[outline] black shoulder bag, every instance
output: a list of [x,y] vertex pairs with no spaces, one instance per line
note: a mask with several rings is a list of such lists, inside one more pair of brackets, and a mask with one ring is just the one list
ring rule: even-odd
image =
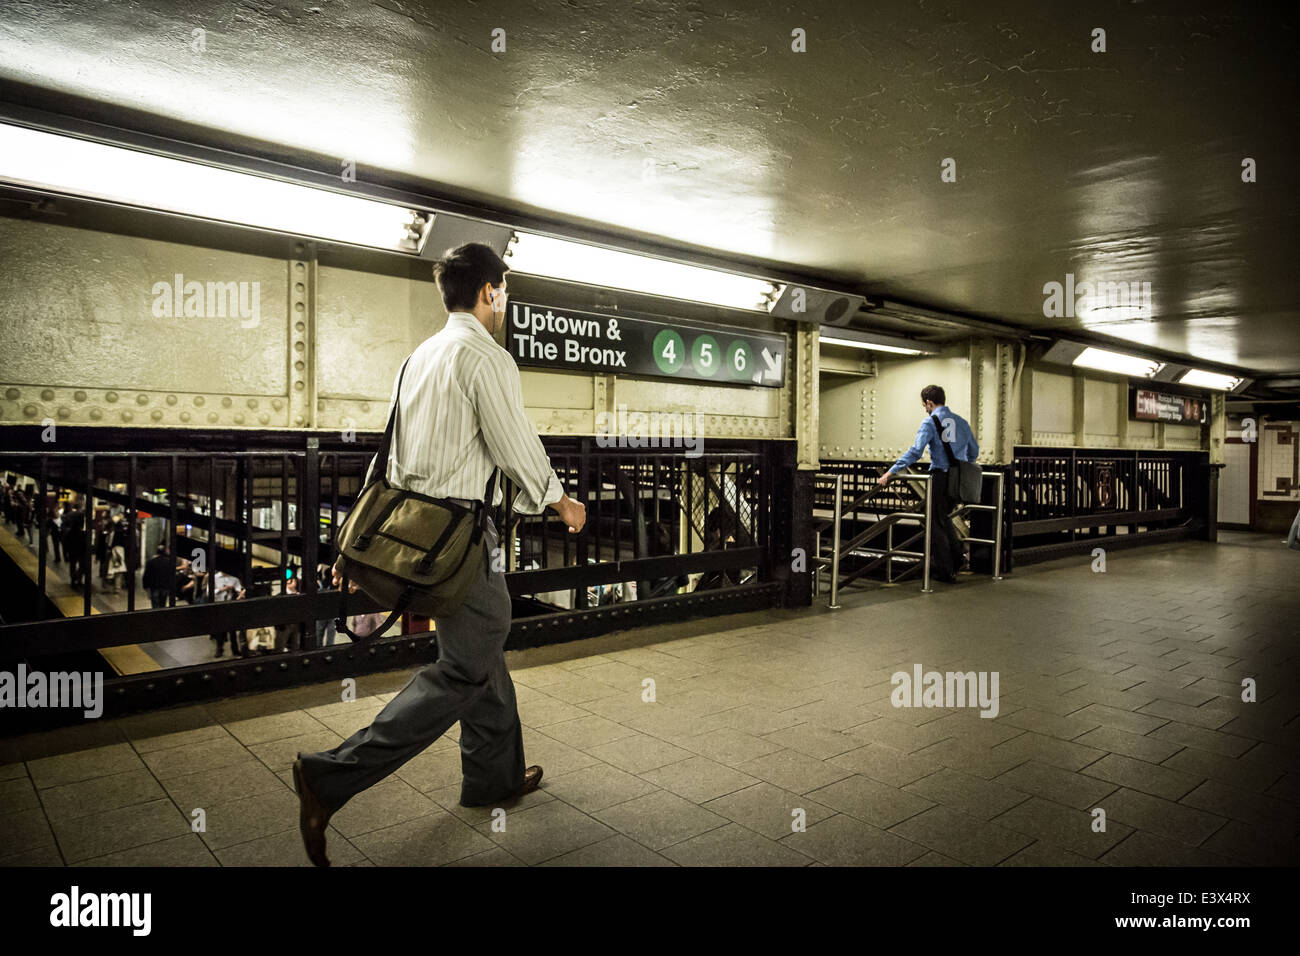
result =
[[952,500],[959,503],[972,504],[980,503],[982,496],[982,469],[976,462],[959,461],[950,442],[943,438],[943,427],[936,415],[930,416],[951,463],[947,473],[947,493]]

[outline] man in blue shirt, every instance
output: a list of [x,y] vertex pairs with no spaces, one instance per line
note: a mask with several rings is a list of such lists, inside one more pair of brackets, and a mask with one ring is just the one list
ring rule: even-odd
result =
[[932,495],[932,528],[938,532],[931,537],[931,575],[949,583],[956,580],[956,573],[965,563],[964,545],[952,524],[950,516],[954,503],[947,493],[947,473],[950,463],[945,441],[949,444],[960,461],[975,461],[980,453],[969,422],[946,407],[946,397],[942,386],[930,385],[922,390],[921,399],[927,415],[919,427],[914,443],[878,481],[881,486],[887,485],[894,475],[918,461],[925,450],[929,448]]

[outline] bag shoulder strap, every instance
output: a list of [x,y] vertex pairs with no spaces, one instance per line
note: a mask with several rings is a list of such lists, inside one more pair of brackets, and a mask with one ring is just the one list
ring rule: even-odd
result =
[[486,529],[487,520],[492,508],[497,480],[501,470],[498,466],[494,466],[485,487],[482,499],[479,505],[475,531],[475,543]]
[[942,443],[949,458],[950,465],[950,469],[963,462],[956,455],[951,443],[944,439],[942,426],[936,415],[932,414],[930,417],[935,426],[937,435]]
[[[383,437],[379,448],[367,474],[366,484],[381,477],[386,477],[388,470],[388,464],[390,460],[400,404],[400,390],[405,371],[410,359],[409,355],[402,365],[399,374],[395,398],[388,419]],[[373,474],[375,470],[375,466],[381,463],[382,467],[377,475]]]

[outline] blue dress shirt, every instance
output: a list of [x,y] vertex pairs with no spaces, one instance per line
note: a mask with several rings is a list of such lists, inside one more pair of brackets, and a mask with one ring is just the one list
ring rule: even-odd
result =
[[[950,464],[941,433],[935,426],[931,416],[927,416],[919,428],[914,443],[889,470],[892,474],[915,463],[929,446],[930,470],[948,470]],[[953,424],[949,441],[960,461],[975,461],[980,453],[969,422],[951,411],[945,404],[936,408],[932,414],[945,428],[949,419]]]

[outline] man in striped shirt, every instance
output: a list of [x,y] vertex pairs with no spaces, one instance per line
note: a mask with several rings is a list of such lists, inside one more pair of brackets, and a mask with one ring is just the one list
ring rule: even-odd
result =
[[[520,375],[512,357],[494,338],[505,322],[507,265],[488,245],[470,243],[449,251],[433,270],[449,314],[445,327],[418,346],[408,361],[399,396],[395,382],[392,401],[400,402],[388,478],[397,487],[470,505],[482,492],[497,465],[519,488],[515,510],[535,514],[550,506],[574,534],[585,524],[585,505],[568,498],[523,407]],[[465,806],[495,806],[537,789],[543,768],[525,767],[522,736],[513,683],[504,659],[504,645],[510,630],[511,610],[496,529],[489,523],[486,535],[489,558],[463,605],[453,614],[435,619],[440,659],[421,670],[369,725],[329,752],[300,755],[293,768],[301,803],[300,826],[309,857],[318,866],[329,865],[325,853],[325,829],[330,817],[353,796],[381,780],[428,747],[459,720],[463,779],[460,802]],[[493,505],[501,500],[501,489],[496,486]]]

